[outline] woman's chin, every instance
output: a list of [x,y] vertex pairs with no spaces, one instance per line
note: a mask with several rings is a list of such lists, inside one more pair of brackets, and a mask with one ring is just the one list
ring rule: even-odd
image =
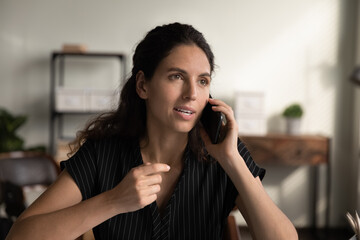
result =
[[185,134],[186,132],[186,134],[190,132],[195,126],[193,123],[192,125],[182,126],[178,126],[177,128],[177,132],[183,133]]

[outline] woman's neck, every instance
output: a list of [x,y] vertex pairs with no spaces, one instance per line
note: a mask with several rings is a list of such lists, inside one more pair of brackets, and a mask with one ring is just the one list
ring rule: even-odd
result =
[[148,162],[153,163],[163,163],[167,164],[171,166],[177,163],[181,162],[181,160],[188,142],[188,134],[175,134],[167,135],[160,133],[156,134],[152,134],[148,133],[148,135],[140,140],[140,144],[141,152],[143,159],[144,163]]

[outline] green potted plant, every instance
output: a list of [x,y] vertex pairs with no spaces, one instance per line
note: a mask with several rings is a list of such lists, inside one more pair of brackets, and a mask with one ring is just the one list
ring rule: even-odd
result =
[[282,114],[286,119],[286,130],[287,134],[294,135],[298,135],[300,132],[301,121],[301,117],[302,117],[304,112],[303,109],[300,104],[296,103],[294,103],[286,107]]
[[11,114],[6,110],[0,107],[0,153],[6,152],[21,151],[45,151],[45,146],[38,146],[26,149],[24,149],[24,141],[21,137],[16,134],[17,130],[27,121],[27,117],[23,115],[15,116]]

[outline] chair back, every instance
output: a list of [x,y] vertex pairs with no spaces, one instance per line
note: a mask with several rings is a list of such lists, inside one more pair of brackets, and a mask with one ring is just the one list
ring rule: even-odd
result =
[[24,187],[24,186],[40,184],[45,185],[49,185],[54,182],[59,172],[59,169],[54,159],[50,156],[46,154],[41,153],[21,152],[12,153],[0,154],[0,181],[8,181],[19,186]]

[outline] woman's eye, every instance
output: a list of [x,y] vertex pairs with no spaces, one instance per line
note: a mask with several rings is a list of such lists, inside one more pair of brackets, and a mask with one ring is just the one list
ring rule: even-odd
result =
[[208,85],[208,81],[205,79],[201,79],[200,82],[200,84],[204,86]]
[[174,74],[170,76],[170,79],[175,80],[182,79],[182,78],[180,74]]

